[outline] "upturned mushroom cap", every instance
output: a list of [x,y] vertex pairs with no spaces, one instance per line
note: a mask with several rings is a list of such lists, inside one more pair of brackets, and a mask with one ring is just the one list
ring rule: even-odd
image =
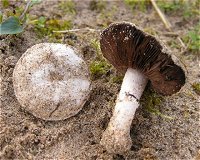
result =
[[77,55],[77,51],[70,47],[63,44],[49,43],[42,43],[33,46],[26,51],[19,60],[16,65],[14,69],[13,76],[13,84],[15,93],[18,100],[22,107],[37,117],[47,120],[62,120],[72,116],[78,113],[82,108],[88,97],[90,90],[90,82],[88,69],[86,64],[81,57]]
[[185,83],[185,74],[181,67],[179,66],[173,61],[171,56],[166,49],[166,47],[161,44],[156,38],[138,29],[135,25],[130,23],[123,22],[121,23],[117,23],[111,24],[108,28],[104,30],[101,34],[100,44],[102,52],[104,56],[114,67],[120,71],[125,72],[129,67],[140,70],[146,76],[147,76],[153,86],[154,90],[163,95],[170,95],[178,92]]

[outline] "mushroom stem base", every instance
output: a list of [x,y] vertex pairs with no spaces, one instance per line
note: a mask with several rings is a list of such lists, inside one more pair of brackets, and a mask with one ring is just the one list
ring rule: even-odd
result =
[[113,115],[108,125],[108,127],[105,132],[104,132],[102,137],[101,144],[106,148],[108,152],[115,153],[122,153],[130,149],[132,144],[132,141],[130,135],[130,128],[135,112],[139,105],[139,100],[144,90],[147,83],[147,79],[142,73],[137,70],[130,68],[129,67],[124,77],[120,92],[118,96],[113,114]]

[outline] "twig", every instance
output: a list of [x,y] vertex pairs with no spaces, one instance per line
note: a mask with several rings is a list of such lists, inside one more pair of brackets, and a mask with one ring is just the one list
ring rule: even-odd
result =
[[191,39],[190,39],[186,46],[181,52],[181,54],[185,53],[189,47],[191,43]]
[[27,3],[25,8],[23,12],[20,16],[19,19],[22,20],[23,20],[24,17],[31,3],[31,0],[29,0]]
[[[160,9],[157,5],[155,1],[156,0],[150,0],[153,6],[157,12],[165,26],[169,31],[173,32],[172,29],[172,27],[170,23],[166,18],[164,14],[162,13]],[[177,36],[177,38],[182,46],[182,48],[183,46],[185,50],[186,46],[185,45],[179,36]]]
[[181,38],[178,36],[177,38],[183,47],[184,49],[188,49],[187,48]]
[[150,0],[153,6],[157,12],[164,24],[166,28],[170,31],[171,31],[171,25],[168,20],[167,20],[165,16],[161,11],[157,5],[155,1],[156,0]]
[[173,32],[167,32],[165,33],[162,34],[168,36],[177,37],[178,35],[178,34]]
[[98,30],[86,27],[87,28],[73,29],[69,30],[57,31],[53,31],[53,33],[63,33],[76,32],[81,31],[79,32],[83,31],[82,32],[86,31],[95,32],[100,32],[100,30]]

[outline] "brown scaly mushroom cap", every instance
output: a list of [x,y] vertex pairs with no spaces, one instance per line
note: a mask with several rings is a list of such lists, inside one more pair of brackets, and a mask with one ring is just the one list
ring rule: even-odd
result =
[[166,48],[160,44],[160,42],[154,37],[144,32],[137,28],[134,24],[125,22],[119,23],[112,24],[106,29],[101,33],[101,40],[100,38],[101,49],[104,56],[114,67],[120,71],[125,72],[128,68],[132,68],[137,69],[143,73],[151,82],[153,86],[154,90],[163,95],[171,95],[179,91],[185,83],[185,74],[181,67],[175,64],[171,57],[171,55],[166,52]]

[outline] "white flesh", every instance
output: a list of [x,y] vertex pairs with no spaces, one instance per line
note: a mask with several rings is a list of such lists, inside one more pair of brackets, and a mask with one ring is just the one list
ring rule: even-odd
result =
[[130,149],[132,142],[130,136],[130,128],[135,112],[139,105],[139,101],[142,94],[144,90],[148,80],[147,79],[140,71],[130,68],[128,68],[123,80],[120,92],[118,96],[114,110],[113,115],[108,125],[108,127],[104,133],[101,142],[101,144],[105,146],[106,149],[110,152],[118,153],[122,153]]

